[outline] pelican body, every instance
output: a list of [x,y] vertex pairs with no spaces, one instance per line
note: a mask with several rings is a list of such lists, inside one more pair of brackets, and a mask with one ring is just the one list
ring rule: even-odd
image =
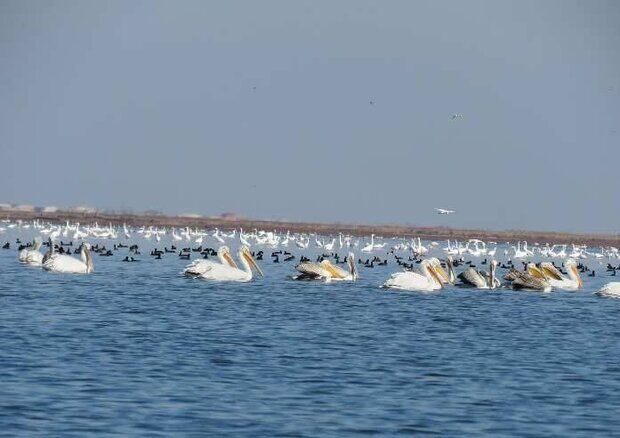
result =
[[500,286],[501,282],[496,278],[495,274],[498,261],[492,260],[489,266],[489,273],[477,270],[471,267],[468,268],[460,274],[458,276],[464,285],[480,289],[494,289]]
[[409,291],[433,291],[443,288],[443,282],[432,263],[428,260],[423,260],[420,265],[422,273],[407,271],[395,273],[381,286],[384,288],[388,288]]
[[252,257],[249,248],[245,245],[240,247],[238,254],[241,264],[244,268],[240,269],[233,260],[227,247],[223,246],[218,251],[221,263],[214,262],[206,260],[201,260],[190,265],[184,270],[184,274],[191,277],[205,279],[205,280],[222,281],[249,282],[253,277],[252,269],[255,269],[262,277],[264,275],[261,269]]
[[620,282],[610,282],[605,285],[599,290],[595,294],[602,297],[616,298],[620,298]]
[[541,263],[539,268],[551,286],[554,288],[565,290],[577,290],[584,286],[578,271],[576,262],[572,259],[568,259],[564,265],[568,274],[568,278],[564,277],[552,263],[546,262]]
[[552,290],[551,286],[541,271],[531,263],[526,266],[526,272],[517,271],[517,270],[513,268],[505,275],[505,279],[512,282],[512,288],[516,290],[526,290],[548,292]]
[[324,260],[320,263],[306,262],[298,264],[295,268],[300,273],[292,278],[296,280],[316,280],[328,282],[335,281],[355,281],[359,277],[355,263],[355,257],[353,253],[349,253],[347,259],[349,270],[348,272],[338,266],[334,265],[328,260]]

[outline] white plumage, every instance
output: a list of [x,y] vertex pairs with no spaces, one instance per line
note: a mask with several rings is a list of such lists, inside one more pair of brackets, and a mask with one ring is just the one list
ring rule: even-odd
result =
[[191,277],[200,278],[207,280],[247,282],[252,280],[252,267],[262,276],[264,276],[263,272],[253,259],[249,250],[245,245],[240,248],[238,253],[243,269],[238,268],[236,264],[230,255],[228,248],[223,245],[218,251],[218,256],[220,259],[220,263],[208,260],[199,260],[192,263],[184,270],[184,274]]
[[73,273],[86,274],[94,272],[94,267],[90,251],[90,244],[84,242],[80,254],[81,255],[80,259],[63,254],[54,253],[50,255],[48,259],[43,264],[43,269],[47,271],[62,273]]

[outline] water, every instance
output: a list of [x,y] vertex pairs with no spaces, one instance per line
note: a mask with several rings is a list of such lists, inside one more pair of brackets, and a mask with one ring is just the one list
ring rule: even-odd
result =
[[582,292],[527,293],[506,290],[483,292],[451,288],[432,294],[383,291],[376,287],[398,268],[391,260],[387,267],[359,268],[362,278],[356,283],[313,284],[290,281],[294,263],[273,264],[267,255],[261,264],[267,277],[248,284],[218,284],[184,278],[178,274],[187,263],[168,253],[163,260],[151,260],[145,247],[139,263],[122,263],[123,250],[109,258],[94,256],[96,273],[86,276],[57,275],[18,265],[16,250],[0,250],[0,423],[4,434],[26,436],[149,435],[323,436],[369,434],[406,435],[421,433],[448,435],[607,436],[620,433],[620,300],[598,298],[591,293],[611,278],[587,278]]

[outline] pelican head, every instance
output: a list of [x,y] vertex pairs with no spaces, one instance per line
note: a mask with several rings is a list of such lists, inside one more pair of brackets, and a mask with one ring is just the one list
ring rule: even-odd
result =
[[265,277],[263,272],[259,266],[255,261],[253,258],[249,249],[246,245],[244,245],[240,247],[239,252],[239,256],[241,259],[245,259],[250,266],[251,267],[255,269],[261,276],[261,277]]
[[90,249],[91,251],[91,245],[87,242],[82,243],[82,247],[81,251],[83,260],[85,263],[87,267],[87,273],[92,273],[94,270],[94,265],[91,254]]
[[573,259],[568,259],[564,264],[568,274],[571,278],[577,282],[578,288],[582,288],[583,286],[583,282],[579,274],[576,261]]
[[433,269],[435,273],[439,278],[440,279],[440,283],[443,284],[450,283],[450,277],[442,267],[440,262],[437,258],[433,257],[434,258],[428,259],[430,265]]
[[453,285],[456,279],[454,271],[453,256],[449,255],[446,261],[446,263],[448,270],[449,282]]
[[496,288],[498,285],[496,282],[496,269],[498,265],[497,261],[493,259],[490,263],[490,266],[489,271],[490,269],[489,287],[492,289]]
[[443,283],[442,279],[436,270],[432,263],[432,259],[424,259],[420,265],[422,270],[429,276],[443,289]]
[[528,263],[526,266],[526,270],[528,274],[529,274],[533,277],[543,280],[545,280],[545,276],[544,274],[539,267],[538,267],[533,263]]
[[221,263],[224,264],[228,265],[231,267],[237,268],[238,267],[232,256],[231,256],[229,247],[225,245],[223,245],[217,250],[217,255]]
[[349,266],[350,271],[352,280],[357,280],[359,276],[355,262],[355,257],[353,252],[349,252],[348,255],[347,261]]

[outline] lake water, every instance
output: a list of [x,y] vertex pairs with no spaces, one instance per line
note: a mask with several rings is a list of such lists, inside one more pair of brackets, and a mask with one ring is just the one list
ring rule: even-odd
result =
[[[360,268],[361,279],[355,283],[320,284],[290,281],[295,262],[272,264],[268,248],[262,266],[267,277],[245,284],[220,284],[184,278],[179,273],[187,263],[171,253],[156,261],[147,255],[153,243],[142,247],[141,263],[122,263],[126,250],[120,250],[112,257],[94,256],[96,272],[88,276],[52,274],[18,264],[16,249],[0,250],[0,422],[3,434],[18,436],[146,435],[151,436],[321,436],[371,434],[404,435],[423,433],[451,436],[475,435],[500,436],[608,436],[620,433],[620,300],[598,298],[591,293],[610,279],[595,261],[599,276],[584,279],[585,288],[579,292],[528,293],[503,290],[485,292],[452,288],[430,294],[384,291],[377,286],[398,269],[391,258],[387,267]],[[16,235],[0,234],[3,243]],[[301,250],[289,248],[298,257]]]

